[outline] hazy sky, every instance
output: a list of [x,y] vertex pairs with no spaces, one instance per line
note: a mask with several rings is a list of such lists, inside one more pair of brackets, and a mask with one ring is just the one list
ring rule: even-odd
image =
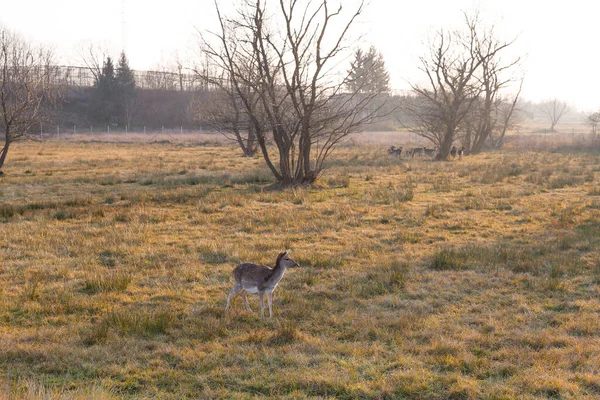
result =
[[[600,29],[598,23],[600,12],[600,0],[412,0],[372,0],[356,29],[365,32],[364,45],[374,44],[383,54],[392,78],[392,88],[401,90],[408,88],[407,81],[414,82],[424,79],[418,68],[418,57],[423,54],[426,41],[437,28],[459,26],[463,11],[480,10],[485,20],[496,25],[498,33],[507,39],[519,36],[512,52],[523,57],[522,66],[526,73],[523,96],[534,101],[557,97],[563,99],[584,110],[600,109]],[[149,69],[172,63],[177,53],[184,60],[194,56],[196,29],[214,28],[215,24],[214,0],[180,0],[158,1],[130,0],[23,0],[17,1],[1,0],[0,23],[22,34],[29,39],[54,46],[62,64],[81,64],[77,51],[85,43],[100,43],[116,56],[124,45],[133,69]],[[343,0],[344,7],[354,5],[358,0]],[[224,8],[229,8],[232,1],[220,1]]]

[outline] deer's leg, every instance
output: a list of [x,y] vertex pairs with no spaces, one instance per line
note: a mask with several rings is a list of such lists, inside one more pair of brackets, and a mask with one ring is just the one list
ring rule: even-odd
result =
[[247,292],[245,291],[243,291],[242,294],[246,309],[250,312],[253,312],[249,305],[247,298]]
[[228,297],[227,302],[226,308],[225,312],[226,311],[229,309],[231,300],[233,297],[234,296],[242,290],[242,286],[236,282]]
[[274,317],[273,316],[272,308],[273,294],[272,292],[271,292],[267,294],[268,307],[269,307],[270,318]]
[[265,319],[264,318],[264,292],[259,292],[260,304],[261,314],[261,318]]

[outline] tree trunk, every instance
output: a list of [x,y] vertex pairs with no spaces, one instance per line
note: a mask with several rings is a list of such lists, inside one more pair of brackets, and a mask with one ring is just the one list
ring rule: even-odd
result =
[[474,143],[471,149],[470,154],[474,155],[479,154],[482,150],[485,143],[485,141],[488,137],[489,136],[487,132],[481,132],[478,136],[478,140]]
[[4,146],[0,152],[0,174],[2,174],[2,170],[8,151],[10,144],[10,140],[8,139],[6,139],[4,145]]
[[248,130],[248,134],[246,143],[245,152],[247,157],[252,157],[254,156],[256,152],[255,143],[256,137],[253,125],[250,125]]
[[256,135],[257,141],[261,150],[264,159],[267,166],[272,173],[278,181],[282,182],[282,176],[277,170],[271,161],[270,158],[264,137],[264,133],[257,131],[258,135]]
[[443,140],[440,147],[439,152],[436,156],[435,159],[439,161],[447,161],[449,155],[451,150],[454,138],[454,133],[455,129],[448,127],[446,130]]
[[465,144],[464,142],[466,155],[470,154],[471,150],[472,132],[472,130],[469,126],[466,130],[465,139]]

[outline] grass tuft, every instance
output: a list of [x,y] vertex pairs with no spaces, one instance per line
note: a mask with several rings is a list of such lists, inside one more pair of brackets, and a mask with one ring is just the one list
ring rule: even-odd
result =
[[157,310],[140,310],[118,309],[109,313],[106,318],[106,323],[111,327],[125,333],[148,337],[165,334],[170,327],[172,327],[176,319],[174,315],[171,311],[165,309]]
[[440,271],[449,270],[462,270],[467,268],[465,253],[457,249],[451,248],[443,248],[435,253],[434,257],[430,264],[430,268],[434,270]]
[[84,290],[90,293],[111,292],[122,292],[126,290],[132,280],[131,274],[119,271],[108,271],[110,272],[103,273],[95,272],[86,278]]

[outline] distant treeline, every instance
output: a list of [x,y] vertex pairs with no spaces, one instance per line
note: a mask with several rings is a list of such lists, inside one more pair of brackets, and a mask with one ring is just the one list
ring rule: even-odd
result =
[[[189,91],[156,89],[137,89],[136,90],[136,98],[131,114],[131,119],[128,125],[129,130],[145,128],[158,130],[162,127],[182,127],[186,129],[195,129],[199,128],[210,129],[211,121],[203,121],[194,111],[199,102],[209,102],[214,89]],[[54,124],[66,127],[75,126],[88,129],[91,125],[105,130],[105,125],[111,125],[111,130],[125,130],[126,122],[121,118],[115,117],[108,122],[98,119],[95,108],[95,87],[85,87],[69,86],[64,91],[60,105],[55,113]],[[369,127],[370,130],[393,130],[399,125],[397,120],[400,115],[390,115],[390,117]]]
[[[196,92],[169,90],[143,89],[137,89],[136,99],[128,129],[136,129],[145,126],[149,128],[158,128],[162,126],[191,128],[195,128],[198,124],[194,122],[193,115],[188,111],[192,98],[202,97],[204,92]],[[108,123],[97,119],[94,110],[94,87],[70,87],[64,95],[60,106],[56,112],[55,121],[57,125],[82,127],[111,125],[111,129],[125,129],[125,121],[116,117]]]

